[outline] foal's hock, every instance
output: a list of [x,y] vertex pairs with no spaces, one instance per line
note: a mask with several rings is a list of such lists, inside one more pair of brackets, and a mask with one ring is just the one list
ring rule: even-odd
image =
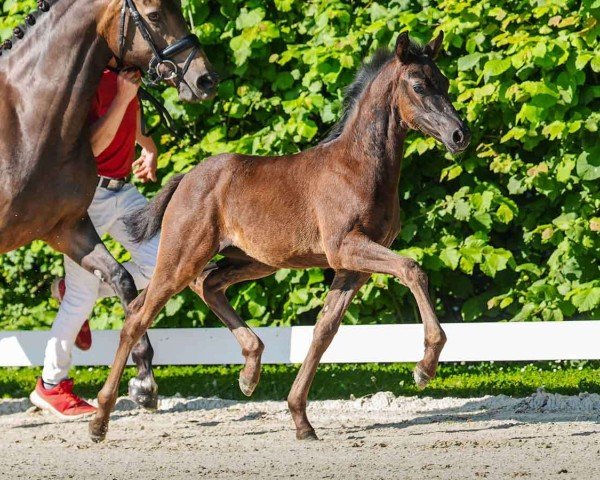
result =
[[[246,363],[239,380],[242,391],[250,396],[259,381],[263,344],[233,309],[224,293],[231,284],[267,276],[281,268],[333,267],[335,276],[314,332],[313,342],[287,398],[299,439],[317,438],[306,414],[308,393],[321,357],[331,342],[354,295],[373,272],[395,275],[415,296],[425,328],[425,353],[413,372],[415,380],[422,388],[434,377],[440,353],[446,340],[429,297],[426,274],[414,260],[396,254],[388,249],[400,230],[398,188],[404,138],[409,128],[420,130],[438,139],[452,152],[462,151],[469,145],[470,135],[447,96],[448,82],[434,63],[442,42],[442,34],[423,47],[410,43],[407,33],[401,33],[393,52],[379,51],[362,67],[347,92],[343,116],[328,138],[313,148],[297,154],[274,157],[260,157],[235,154],[219,155],[206,160],[186,175],[173,178],[150,204],[131,218],[130,229],[140,241],[157,233],[162,221],[162,231],[156,269],[148,287],[129,307],[129,314],[109,382],[116,386],[131,347],[148,327],[169,298],[189,285],[233,332],[241,346]],[[101,407],[96,421],[108,421],[108,411]],[[214,264],[207,264],[217,252],[225,257]],[[100,395],[100,406],[108,400]]]

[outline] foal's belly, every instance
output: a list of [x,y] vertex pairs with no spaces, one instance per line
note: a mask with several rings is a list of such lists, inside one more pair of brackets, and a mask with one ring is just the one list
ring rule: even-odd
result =
[[253,258],[265,264],[278,268],[293,268],[328,267],[327,260],[321,244],[316,226],[303,224],[304,228],[296,230],[290,227],[292,222],[288,222],[287,226],[272,220],[264,225],[256,225],[230,228],[228,234],[230,242]]

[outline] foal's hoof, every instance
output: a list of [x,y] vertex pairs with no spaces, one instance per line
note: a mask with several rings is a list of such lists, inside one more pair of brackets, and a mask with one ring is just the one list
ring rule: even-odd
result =
[[413,377],[416,384],[419,389],[424,389],[433,377],[428,374],[417,364],[413,372]]
[[130,379],[128,386],[128,394],[131,399],[140,406],[149,410],[156,410],[158,406],[158,389],[157,385],[152,378],[149,379],[145,378],[141,379],[136,377]]
[[239,385],[240,389],[245,396],[250,397],[253,393],[257,385],[257,383],[256,382],[252,382],[248,380],[241,374],[240,373],[239,380]]
[[89,434],[91,439],[94,443],[98,443],[104,440],[106,436],[108,428],[108,423],[101,420],[94,419],[90,420],[89,427]]
[[313,428],[310,430],[302,431],[298,431],[296,432],[296,436],[297,440],[318,440],[318,438]]

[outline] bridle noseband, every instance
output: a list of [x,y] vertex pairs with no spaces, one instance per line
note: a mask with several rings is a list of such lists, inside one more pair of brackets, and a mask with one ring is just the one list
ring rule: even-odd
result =
[[[160,51],[158,49],[152,38],[148,28],[137,8],[133,0],[124,0],[121,12],[119,34],[119,55],[117,59],[119,64],[123,64],[122,60],[125,52],[126,31],[127,27],[127,12],[142,36],[152,51],[153,55],[149,62],[147,75],[149,85],[155,85],[161,81],[173,81],[178,87],[181,82],[185,82],[184,77],[192,61],[196,56],[200,49],[200,42],[196,35],[190,34],[184,37]],[[179,54],[188,50],[190,51],[182,69],[180,69],[172,59]]]

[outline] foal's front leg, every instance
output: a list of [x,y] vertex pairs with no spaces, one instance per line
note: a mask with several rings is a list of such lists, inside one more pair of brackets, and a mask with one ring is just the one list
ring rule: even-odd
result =
[[337,271],[314,331],[312,342],[306,358],[300,369],[288,396],[288,403],[296,428],[296,439],[317,439],[316,434],[307,417],[306,411],[308,394],[322,356],[332,341],[338,329],[342,319],[352,299],[360,288],[371,275],[363,273],[344,271]]
[[338,254],[338,259],[343,268],[370,273],[381,273],[393,275],[411,290],[416,299],[425,329],[425,350],[423,359],[417,363],[413,374],[416,384],[423,389],[435,376],[440,354],[446,342],[446,336],[436,316],[428,291],[428,280],[426,274],[416,261],[408,257],[400,256],[387,248],[372,241],[364,235],[352,232],[345,238]]

